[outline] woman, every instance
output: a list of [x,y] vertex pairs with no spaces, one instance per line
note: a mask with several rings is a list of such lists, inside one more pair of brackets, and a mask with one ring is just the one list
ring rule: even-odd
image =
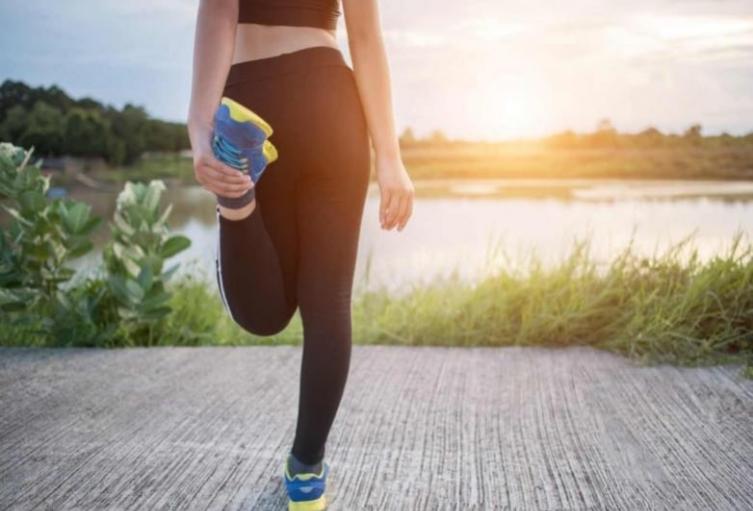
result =
[[[304,332],[296,434],[285,464],[284,476],[291,509],[323,509],[328,464],[324,462],[325,443],[341,399],[349,367],[351,348],[351,293],[360,226],[370,173],[369,134],[374,148],[376,177],[381,191],[379,217],[381,228],[402,230],[411,216],[414,190],[401,158],[393,120],[388,66],[381,34],[377,0],[341,0],[353,68],[347,66],[336,42],[336,23],[340,13],[338,0],[202,0],[199,7],[195,42],[193,81],[188,123],[197,182],[217,196],[218,241],[217,278],[223,302],[232,319],[252,334],[272,335],[284,329],[299,306]],[[279,154],[255,185],[249,176],[219,162],[211,151],[212,118],[223,95],[253,110],[274,129],[270,139]]]

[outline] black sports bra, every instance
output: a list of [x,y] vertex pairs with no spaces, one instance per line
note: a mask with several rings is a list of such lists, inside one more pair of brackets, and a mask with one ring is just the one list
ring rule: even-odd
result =
[[338,16],[341,14],[339,10],[339,0],[239,0],[239,23],[255,23],[267,25],[308,26],[334,30],[337,24]]

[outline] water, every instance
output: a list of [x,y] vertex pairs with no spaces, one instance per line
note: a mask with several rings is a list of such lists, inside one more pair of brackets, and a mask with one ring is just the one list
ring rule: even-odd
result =
[[[461,279],[473,280],[500,266],[522,269],[533,252],[546,264],[556,263],[572,251],[574,241],[590,238],[592,259],[606,263],[633,239],[634,251],[648,255],[659,252],[691,235],[702,257],[707,258],[727,248],[736,231],[743,231],[746,241],[753,240],[753,182],[681,181],[537,180],[514,180],[454,181],[416,182],[417,194],[412,219],[402,232],[380,230],[378,220],[378,189],[372,184],[364,213],[356,274],[356,289],[385,287],[395,292],[457,272]],[[213,196],[199,187],[172,189],[166,198],[175,205],[170,223],[173,229],[186,235],[192,240],[191,248],[173,259],[181,263],[182,271],[213,278],[217,231]],[[73,196],[93,204],[98,214],[110,219],[114,206],[115,195],[80,191]],[[99,256],[93,254],[78,263],[77,267],[86,267],[95,263]],[[107,229],[101,229],[97,238],[99,247],[107,237]]]

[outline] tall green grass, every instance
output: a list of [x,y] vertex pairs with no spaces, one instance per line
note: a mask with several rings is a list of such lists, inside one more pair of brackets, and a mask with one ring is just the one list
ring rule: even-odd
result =
[[[703,364],[736,360],[753,364],[753,245],[743,242],[743,233],[738,233],[724,250],[710,259],[703,260],[691,236],[652,256],[639,255],[631,243],[612,260],[599,264],[590,254],[590,240],[575,241],[569,254],[558,263],[545,265],[535,252],[524,265],[489,267],[488,276],[478,282],[465,282],[456,276],[417,287],[397,296],[386,289],[362,292],[353,298],[353,342],[364,344],[432,345],[439,346],[563,346],[588,345],[616,352],[644,361],[684,364]],[[182,291],[174,293],[174,334],[171,341],[168,327],[166,343],[192,339],[191,332],[204,331],[202,342],[213,344],[299,343],[301,339],[301,324],[298,314],[282,334],[264,339],[244,332],[228,318],[214,292],[201,281],[184,282]],[[490,254],[488,261],[500,261],[498,254]]]
[[403,297],[391,297],[383,292],[369,292],[359,297],[355,305],[356,338],[359,342],[414,345],[473,346],[560,346],[589,345],[621,353],[638,359],[686,364],[717,362],[753,354],[753,246],[742,243],[743,235],[738,233],[724,252],[704,262],[688,237],[657,255],[647,257],[636,254],[632,244],[605,265],[598,264],[589,254],[590,241],[576,241],[569,255],[557,264],[546,266],[534,253],[527,268],[501,268],[476,284],[463,283],[458,279],[451,279],[411,291]]
[[[416,287],[397,295],[384,289],[358,292],[353,301],[353,340],[359,344],[427,345],[438,346],[564,346],[587,345],[620,353],[641,361],[696,365],[734,361],[746,363],[748,376],[753,376],[753,248],[737,234],[725,249],[709,259],[703,259],[689,237],[650,257],[638,254],[631,243],[613,259],[600,264],[590,253],[590,241],[575,241],[569,254],[558,262],[545,265],[535,252],[525,264],[490,267],[487,278],[470,283],[455,276]],[[302,341],[302,328],[298,312],[284,331],[272,337],[259,337],[245,332],[226,315],[213,283],[200,278],[186,277],[173,283],[172,312],[158,327],[150,342],[160,345],[217,345],[296,344]],[[132,339],[128,345],[144,345],[144,339]],[[500,260],[494,253],[488,260]]]

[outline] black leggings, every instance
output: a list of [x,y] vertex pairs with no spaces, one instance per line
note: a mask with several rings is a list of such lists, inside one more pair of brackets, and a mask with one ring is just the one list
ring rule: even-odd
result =
[[219,228],[216,274],[224,306],[235,322],[248,331],[260,335],[272,335],[284,329],[299,306],[304,332],[297,424],[292,453],[302,462],[315,465],[324,457],[326,440],[340,403],[349,370],[351,350],[351,295],[359,233],[370,173],[369,133],[353,74],[337,48],[319,46],[232,65],[223,94],[249,107],[268,121],[274,131],[269,139],[278,148],[278,160],[270,164],[256,185],[256,206],[250,217],[235,221],[218,215]]

